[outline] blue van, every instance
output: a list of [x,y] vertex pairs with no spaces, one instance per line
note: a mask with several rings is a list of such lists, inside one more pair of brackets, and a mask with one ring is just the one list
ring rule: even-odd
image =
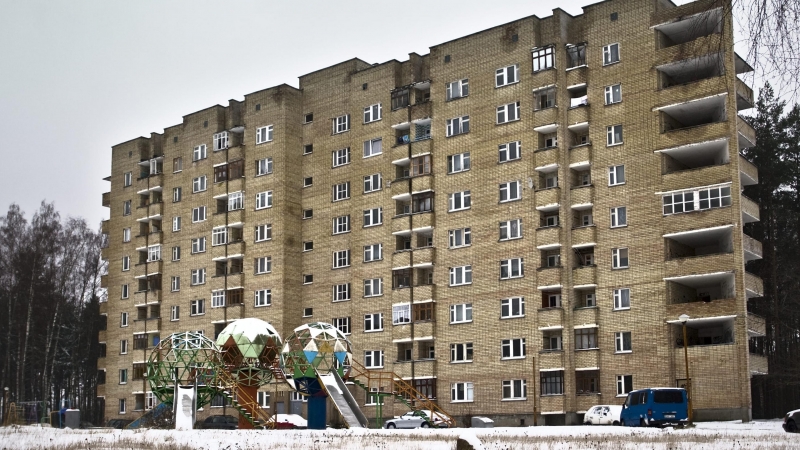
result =
[[648,388],[629,392],[620,416],[622,426],[658,426],[673,425],[682,426],[688,421],[688,398],[685,389],[679,388]]

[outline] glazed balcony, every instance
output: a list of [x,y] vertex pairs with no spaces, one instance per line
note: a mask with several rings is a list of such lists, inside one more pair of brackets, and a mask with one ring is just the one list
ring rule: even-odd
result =
[[745,158],[739,154],[738,161],[739,159],[739,165],[740,181],[742,186],[746,186],[758,184],[759,180],[758,170],[757,167]]

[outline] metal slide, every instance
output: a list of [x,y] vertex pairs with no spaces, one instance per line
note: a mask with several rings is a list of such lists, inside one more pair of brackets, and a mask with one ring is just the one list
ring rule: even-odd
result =
[[343,417],[348,428],[368,428],[368,421],[366,417],[360,409],[356,401],[337,372],[334,370],[329,374],[325,375],[317,373],[318,378],[321,383],[336,407]]

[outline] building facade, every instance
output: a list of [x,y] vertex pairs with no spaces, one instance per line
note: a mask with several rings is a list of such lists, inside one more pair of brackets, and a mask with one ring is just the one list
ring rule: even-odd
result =
[[[108,326],[99,336],[107,351],[97,364],[106,381],[97,394],[105,399],[106,417],[136,417],[155,403],[143,379],[143,363],[160,337],[175,332],[201,330],[213,338],[229,321],[254,316],[270,322],[285,337],[299,324],[318,321],[334,323],[352,339],[355,359],[370,369],[393,371],[457,418],[487,415],[503,425],[549,424],[577,423],[591,404],[620,403],[632,388],[686,385],[682,315],[686,315],[688,361],[696,419],[750,419],[750,376],[766,372],[766,359],[749,353],[749,340],[764,335],[764,320],[747,313],[747,303],[762,294],[762,281],[745,271],[746,262],[761,257],[761,244],[743,233],[743,224],[759,220],[759,206],[741,194],[743,187],[758,182],[758,170],[737,151],[755,144],[755,132],[737,113],[754,105],[753,92],[736,75],[752,70],[734,51],[729,2],[700,1],[677,7],[668,0],[609,0],[588,6],[576,17],[556,8],[548,18],[531,16],[432,47],[430,53],[373,65],[356,58],[300,77],[299,89],[283,84],[185,116],[181,124],[112,147],[111,191],[102,195],[111,217],[105,221],[108,301],[101,306]],[[281,386],[267,386],[259,400],[276,412],[294,412],[300,403]],[[368,417],[376,416],[375,398],[354,390]],[[402,413],[406,406],[388,401],[382,408],[384,417]]]

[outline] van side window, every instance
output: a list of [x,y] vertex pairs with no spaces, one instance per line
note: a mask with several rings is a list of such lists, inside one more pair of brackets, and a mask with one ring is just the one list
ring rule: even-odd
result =
[[654,403],[683,403],[683,396],[681,391],[675,390],[655,390],[654,393]]

